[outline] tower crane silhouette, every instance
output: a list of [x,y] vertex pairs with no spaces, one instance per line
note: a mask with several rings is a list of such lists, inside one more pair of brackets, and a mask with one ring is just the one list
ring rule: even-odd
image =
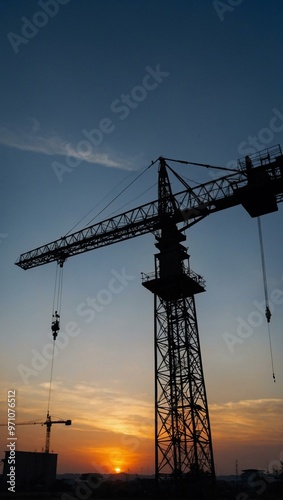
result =
[[[50,447],[51,432],[51,428],[53,424],[66,424],[64,425],[69,426],[72,424],[71,420],[61,420],[63,419],[53,420],[51,418],[51,414],[50,416],[48,411],[47,413],[46,420],[43,422],[32,421],[24,422],[16,422],[15,424],[16,426],[21,425],[46,425],[46,431],[45,450],[44,448],[45,453],[49,453]],[[7,426],[7,424],[2,424],[1,422],[0,426]]]
[[[283,158],[280,146],[276,146],[239,160],[237,170],[192,188],[169,166],[168,162],[178,161],[159,157],[158,199],[107,219],[20,255],[16,265],[25,270],[52,262],[63,262],[70,257],[149,233],[155,234],[158,252],[155,256],[155,273],[142,276],[142,285],[154,294],[155,314],[154,340],[155,362],[155,471],[157,480],[170,476],[178,480],[190,475],[214,478],[215,474],[209,414],[201,355],[195,301],[195,295],[205,290],[204,279],[190,269],[187,251],[183,244],[186,238],[183,232],[209,215],[241,204],[251,217],[258,217],[278,210],[278,203],[283,201]],[[177,176],[184,190],[173,194],[168,171]]]

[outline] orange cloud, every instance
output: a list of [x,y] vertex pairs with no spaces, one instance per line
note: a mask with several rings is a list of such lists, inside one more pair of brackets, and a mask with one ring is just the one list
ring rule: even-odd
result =
[[212,430],[214,439],[235,441],[247,443],[256,441],[262,443],[278,442],[282,441],[282,432],[283,428],[281,416],[283,411],[283,399],[277,399],[267,399],[247,400],[236,402],[230,402],[222,404],[214,404],[210,405],[210,414]]
[[[122,471],[129,470],[138,474],[141,469],[153,471],[154,455],[154,406],[150,396],[144,395],[130,394],[118,389],[114,382],[111,387],[104,387],[82,381],[78,383],[64,383],[54,381],[50,412],[53,418],[72,419],[72,426],[53,425],[51,433],[51,450],[59,454],[58,465],[59,472],[85,472],[99,470],[112,473],[118,466]],[[227,473],[234,472],[235,460],[241,458],[241,468],[257,466],[263,468],[273,460],[277,460],[283,448],[282,435],[283,426],[281,417],[283,412],[283,398],[244,400],[236,402],[227,402],[209,405],[214,453],[219,471]],[[17,421],[36,420],[44,421],[46,414],[46,396],[48,392],[48,383],[40,383],[36,385],[21,387],[17,393]],[[25,451],[42,451],[45,441],[46,427],[36,426],[17,427],[18,449]],[[7,436],[5,427],[1,427],[1,449],[5,450]],[[6,413],[5,400],[1,403]]]
[[237,460],[239,473],[246,468],[259,468],[266,469],[272,472],[274,466],[280,465],[280,460],[283,460],[283,445],[282,436],[283,426],[282,421],[283,399],[277,399],[267,399],[247,400],[210,405],[210,415],[212,431],[213,448],[217,474],[235,474],[236,462]]
[[[50,450],[59,454],[58,467],[59,472],[80,472],[105,469],[105,473],[113,473],[116,467],[138,473],[141,468],[152,467],[154,450],[153,431],[153,403],[135,395],[131,396],[124,392],[115,389],[102,387],[81,382],[69,387],[61,382],[54,382],[53,387],[54,396],[51,400],[50,413],[53,419],[72,419],[72,426],[52,425]],[[25,386],[19,389],[17,396],[17,422],[33,421],[38,420],[44,422],[46,417],[46,396],[49,384],[43,383],[33,386]],[[18,449],[25,451],[42,451],[45,443],[46,428],[39,425],[23,426],[18,425],[17,429]],[[5,450],[5,427],[3,427],[3,440],[0,444]]]

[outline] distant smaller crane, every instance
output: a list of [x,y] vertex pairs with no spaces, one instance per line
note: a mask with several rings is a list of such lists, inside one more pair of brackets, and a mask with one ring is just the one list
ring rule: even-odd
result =
[[46,434],[45,449],[45,453],[49,453],[50,446],[51,428],[52,424],[64,424],[67,426],[71,425],[71,420],[51,420],[51,415],[50,417],[49,412],[47,412],[47,414],[46,421],[41,424],[42,425],[46,425]]
[[[46,425],[46,432],[45,449],[45,453],[49,453],[50,445],[51,432],[51,428],[53,424],[64,424],[68,426],[72,424],[72,420],[61,420],[63,419],[56,420],[52,420],[51,418],[51,414],[50,416],[48,411],[47,413],[46,420],[43,422],[31,422],[33,421],[25,422],[20,422],[15,424],[18,425]],[[4,426],[8,424],[0,424],[0,426]]]

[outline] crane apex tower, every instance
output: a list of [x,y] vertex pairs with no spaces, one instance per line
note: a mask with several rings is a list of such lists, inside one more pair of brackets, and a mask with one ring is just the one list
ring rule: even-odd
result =
[[159,176],[159,214],[161,222],[160,234],[157,238],[156,246],[160,252],[155,255],[155,273],[143,276],[143,286],[154,293],[155,313],[155,433],[155,469],[157,479],[170,476],[178,480],[194,474],[205,474],[213,478],[215,476],[209,415],[202,364],[194,295],[206,290],[203,278],[192,272],[188,266],[189,258],[186,249],[180,242],[186,240],[174,221],[177,210],[166,170],[161,158]]

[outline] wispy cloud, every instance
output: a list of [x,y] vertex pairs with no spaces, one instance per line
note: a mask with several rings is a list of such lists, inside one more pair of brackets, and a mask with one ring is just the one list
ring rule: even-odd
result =
[[53,156],[69,156],[94,164],[98,164],[107,167],[118,168],[126,170],[132,169],[129,161],[121,159],[114,158],[114,156],[108,152],[97,152],[94,147],[87,154],[83,154],[77,151],[76,145],[64,139],[55,133],[44,134],[40,133],[40,123],[34,118],[32,118],[29,130],[17,130],[9,128],[5,126],[0,126],[0,144],[1,144],[7,147],[14,148],[19,150]]
[[[77,430],[84,432],[100,430],[131,435],[138,437],[152,438],[154,425],[154,412],[153,401],[147,396],[135,394],[129,394],[113,387],[104,387],[84,381],[64,383],[60,381],[53,381],[52,389],[51,408],[52,416],[60,418],[71,418]],[[220,404],[210,404],[209,408],[211,420],[213,436],[215,440],[228,441],[235,439],[239,442],[246,443],[257,441],[263,443],[282,442],[282,428],[283,398],[278,398],[246,400],[234,402],[227,402]],[[24,386],[19,389],[20,400],[26,403],[18,407],[18,418],[23,421],[44,418],[45,414],[46,395],[49,389],[49,382],[34,385],[31,392],[30,386]]]
[[[68,464],[68,469],[76,471],[79,463],[87,470],[104,464],[106,469],[113,470],[117,466],[123,468],[153,462],[154,412],[154,405],[151,397],[137,394],[131,394],[117,388],[114,383],[104,386],[83,380],[63,382],[54,380],[52,386],[50,412],[53,418],[72,419],[72,426],[63,430],[61,425],[52,427],[52,447],[60,454],[62,463]],[[213,404],[209,405],[213,439],[217,464],[221,472],[231,473],[237,455],[243,468],[252,466],[265,467],[267,463],[278,460],[279,454],[282,449],[282,422],[283,398],[268,398]],[[17,421],[44,421],[46,414],[46,399],[50,383],[45,382],[29,386],[22,386],[17,392]],[[40,449],[44,446],[45,432],[41,425],[17,428],[18,443],[21,449]],[[2,406],[6,408],[6,401],[3,397]],[[6,432],[3,433],[3,445],[4,447]],[[5,383],[1,382],[0,389],[4,389]],[[72,453],[77,459],[72,463]]]
[[246,400],[235,402],[229,402],[222,404],[214,404],[210,405],[210,411],[213,435],[216,439],[220,439],[225,441],[234,439],[238,442],[254,442],[261,443],[282,442],[282,421],[281,417],[283,410],[283,399],[277,398],[267,399]]
[[[60,418],[72,418],[76,430],[82,431],[94,431],[101,430],[143,437],[152,437],[153,431],[153,403],[135,395],[131,395],[115,389],[96,386],[83,381],[70,386],[60,382],[53,381],[50,411],[53,417]],[[50,384],[46,382],[33,386],[31,395],[30,386],[23,386],[19,391],[20,400],[25,402],[23,406],[18,405],[18,421],[45,419],[46,399]],[[55,395],[60,394],[59,400]]]
[[[52,384],[50,411],[52,419],[72,419],[72,427],[52,426],[51,449],[60,454],[60,461],[68,471],[89,470],[96,470],[101,472],[114,471],[114,467],[126,468],[135,466],[137,470],[153,460],[153,438],[154,432],[153,403],[136,394],[132,395],[112,387],[105,387],[83,381],[65,383],[54,380]],[[29,386],[23,386],[17,390],[17,402],[16,423],[35,421],[40,425],[17,426],[18,449],[34,451],[40,451],[44,446],[46,430],[39,424],[45,421],[46,415],[46,399],[49,388],[49,383],[45,382]],[[3,430],[3,438],[0,434],[0,446],[4,450],[7,430],[4,425]],[[4,397],[1,405],[6,411],[6,402]],[[4,382],[0,382],[0,390],[5,386]],[[1,416],[1,421],[5,423],[5,417]],[[6,395],[7,389],[0,392]]]

